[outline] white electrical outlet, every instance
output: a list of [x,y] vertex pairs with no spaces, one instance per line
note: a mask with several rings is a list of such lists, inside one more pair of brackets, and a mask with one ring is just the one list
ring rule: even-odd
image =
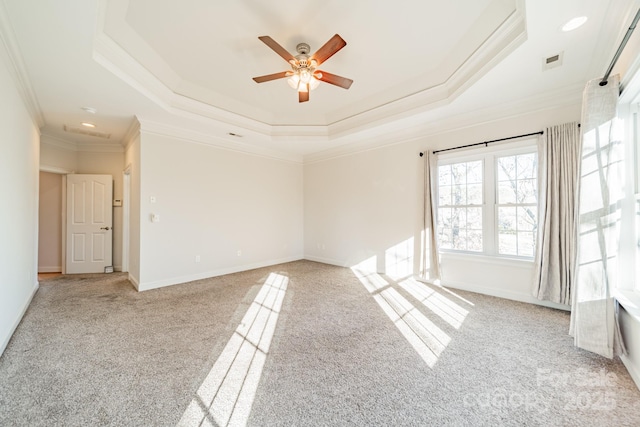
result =
[[242,251],[240,250],[237,251],[237,256],[242,256]]
[[195,258],[195,262],[198,263],[202,260],[201,259],[200,255],[196,255]]

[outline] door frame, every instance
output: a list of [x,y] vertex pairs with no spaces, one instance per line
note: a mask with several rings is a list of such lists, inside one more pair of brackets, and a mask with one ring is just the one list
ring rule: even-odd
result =
[[[61,210],[61,236],[62,234],[61,243],[62,244],[61,251],[61,273],[66,275],[66,195],[66,175],[75,173],[75,171],[58,167],[46,165],[40,165],[39,172],[46,172],[61,175],[61,182],[62,188],[61,195],[62,199]],[[39,241],[39,236],[40,230],[38,233],[38,243]]]
[[123,171],[123,189],[122,212],[122,249],[121,272],[129,272],[129,252],[130,230],[130,211],[131,177],[132,167],[130,163]]

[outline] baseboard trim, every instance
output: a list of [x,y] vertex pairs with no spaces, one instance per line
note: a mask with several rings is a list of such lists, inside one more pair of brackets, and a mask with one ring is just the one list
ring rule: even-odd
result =
[[149,282],[144,282],[140,283],[131,281],[138,291],[144,291],[198,280],[251,270],[258,268],[267,267],[279,264],[301,260],[304,259],[301,255],[291,257],[237,266],[189,275],[170,278]]
[[128,275],[128,279],[135,289],[139,291],[140,289],[139,283],[137,279],[129,273]]
[[[570,306],[559,304],[552,302],[539,300],[530,295],[506,290],[468,284],[460,282],[442,281],[441,284],[443,287],[461,290],[468,291],[501,298],[552,308],[566,311],[570,311]],[[430,281],[420,278],[415,278],[418,280],[423,281],[428,283]]]
[[20,313],[18,317],[10,329],[10,332],[7,337],[4,337],[0,346],[0,356],[3,354],[14,333],[21,321],[36,293],[39,288],[38,282],[36,282],[32,290],[30,295],[25,302],[21,308]]
[[42,267],[38,267],[38,273],[58,273],[62,271],[62,266],[44,266]]
[[336,260],[321,257],[305,255],[303,259],[316,262],[332,265],[342,267],[347,267],[347,265]]
[[623,354],[620,358],[630,375],[634,382],[640,391],[640,371],[637,366],[635,366],[632,362],[627,356]]

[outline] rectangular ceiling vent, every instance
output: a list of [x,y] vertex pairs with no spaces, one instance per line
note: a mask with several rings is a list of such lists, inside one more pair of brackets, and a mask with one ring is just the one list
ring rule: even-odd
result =
[[104,133],[93,130],[86,129],[65,125],[64,124],[64,129],[66,132],[84,135],[100,138],[107,139],[111,137],[111,133]]
[[543,71],[558,67],[562,65],[563,56],[563,52],[554,55],[552,55],[544,59],[543,60]]

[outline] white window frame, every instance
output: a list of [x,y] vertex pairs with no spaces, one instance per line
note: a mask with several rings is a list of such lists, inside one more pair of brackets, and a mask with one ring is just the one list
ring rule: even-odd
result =
[[483,231],[482,235],[483,245],[483,251],[471,251],[452,249],[440,249],[440,253],[453,254],[461,254],[475,256],[481,256],[528,261],[533,261],[533,257],[512,255],[502,255],[498,253],[498,226],[497,183],[498,177],[496,172],[497,158],[535,152],[539,157],[538,138],[527,138],[521,140],[502,143],[496,143],[486,146],[456,151],[438,153],[437,167],[444,165],[481,160],[483,164],[483,194],[482,215]]

